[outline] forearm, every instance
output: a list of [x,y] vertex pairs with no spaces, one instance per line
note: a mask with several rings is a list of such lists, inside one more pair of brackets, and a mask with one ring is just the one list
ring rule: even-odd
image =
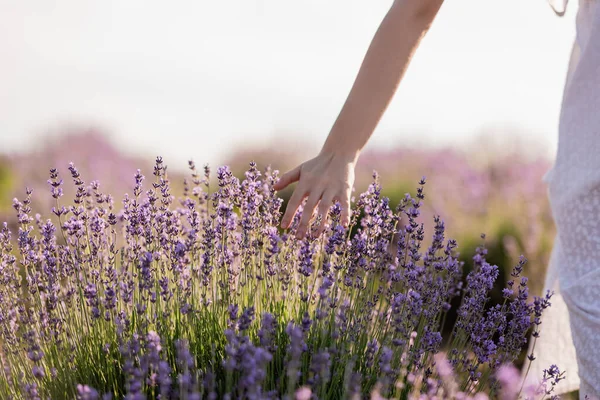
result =
[[353,86],[345,103],[329,134],[322,151],[342,154],[356,160],[360,152],[369,139],[387,108],[403,76],[418,45],[430,26],[444,0],[397,0],[386,15],[372,41],[361,66]]

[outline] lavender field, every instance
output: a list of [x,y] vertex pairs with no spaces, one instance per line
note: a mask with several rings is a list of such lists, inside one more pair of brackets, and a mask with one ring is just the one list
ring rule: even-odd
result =
[[325,235],[297,240],[294,235],[299,213],[289,232],[278,228],[282,205],[290,194],[272,190],[282,164],[267,168],[269,153],[255,163],[241,153],[215,171],[189,163],[186,174],[166,167],[166,160],[129,160],[115,153],[106,165],[97,151],[90,151],[80,166],[64,159],[64,152],[46,152],[34,162],[32,155],[15,155],[1,161],[0,238],[0,352],[3,368],[0,377],[0,398],[29,399],[202,399],[342,399],[377,398],[422,399],[549,398],[566,371],[547,365],[544,379],[535,387],[522,387],[519,371],[528,341],[538,337],[542,312],[551,304],[551,294],[541,293],[545,267],[554,234],[541,176],[549,168],[545,162],[504,159],[473,166],[467,157],[454,152],[397,151],[365,154],[359,163],[352,222],[347,229],[340,224],[341,207],[333,204],[327,217]]

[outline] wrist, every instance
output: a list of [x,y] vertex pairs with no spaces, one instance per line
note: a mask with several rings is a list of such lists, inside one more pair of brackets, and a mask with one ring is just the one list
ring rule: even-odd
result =
[[323,147],[320,152],[321,155],[326,155],[333,158],[349,163],[356,163],[360,154],[360,150],[356,149],[351,149],[345,148],[341,146],[331,145],[326,143]]

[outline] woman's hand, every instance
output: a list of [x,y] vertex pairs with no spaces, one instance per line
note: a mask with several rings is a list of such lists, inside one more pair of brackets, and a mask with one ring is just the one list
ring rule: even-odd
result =
[[282,228],[287,229],[290,225],[296,212],[304,199],[308,198],[302,214],[301,220],[296,234],[297,238],[303,238],[307,232],[314,210],[318,205],[318,213],[322,218],[321,224],[314,233],[315,238],[324,231],[326,217],[330,207],[335,201],[339,202],[342,208],[341,222],[345,225],[349,224],[350,212],[350,198],[355,176],[356,157],[348,156],[326,151],[322,151],[318,156],[303,163],[289,172],[285,173],[274,186],[275,190],[281,190],[294,182],[298,182],[286,208],[281,224]]
[[[370,137],[391,100],[421,40],[429,28],[444,0],[395,0],[376,33],[366,54],[356,79],[340,113],[331,130],[320,154],[285,174],[275,186],[275,190],[281,190],[293,182],[299,181],[286,209],[281,226],[288,229],[297,210],[304,198],[308,197],[297,232],[297,237],[302,238],[306,233],[314,210],[318,205],[320,214],[325,221],[329,208],[334,201],[340,201],[343,210],[342,223],[348,224],[350,215],[349,210],[351,190],[354,183],[354,169],[358,155]],[[324,228],[324,220],[315,233],[318,237]]]

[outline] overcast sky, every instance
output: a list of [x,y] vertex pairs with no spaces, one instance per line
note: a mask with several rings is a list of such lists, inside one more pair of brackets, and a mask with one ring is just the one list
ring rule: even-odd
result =
[[[44,130],[68,122],[97,124],[108,129],[114,142],[130,153],[154,155],[160,154],[177,164],[191,157],[200,162],[218,162],[232,147],[302,136],[306,142],[319,146],[325,138],[349,90],[373,35],[392,0],[199,0],[181,1],[117,0],[89,1],[77,0],[0,0],[0,153],[33,147]],[[497,125],[517,127],[545,145],[554,148],[562,88],[574,32],[574,6],[564,19],[555,16],[544,0],[447,0],[416,56],[394,100],[376,132],[370,146],[385,146],[418,136],[427,144],[461,143],[483,128]]]

